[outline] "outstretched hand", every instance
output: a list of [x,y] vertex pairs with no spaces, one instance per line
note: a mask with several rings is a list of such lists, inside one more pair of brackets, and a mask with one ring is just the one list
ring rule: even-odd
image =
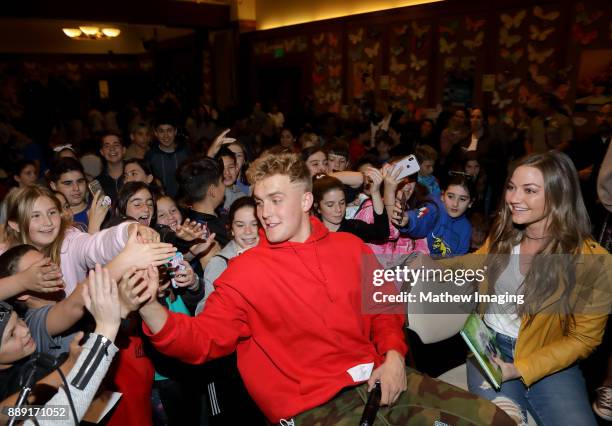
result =
[[94,270],[89,270],[89,277],[82,294],[85,306],[95,319],[96,323],[96,333],[104,336],[110,340],[114,340],[116,336],[121,320],[121,312],[118,293],[117,283],[110,276],[108,269],[102,268],[98,263]]
[[59,266],[52,262],[50,258],[46,257],[36,262],[23,271],[17,274],[22,280],[24,288],[33,292],[46,293],[50,293],[63,290],[65,285],[63,280],[63,276]]

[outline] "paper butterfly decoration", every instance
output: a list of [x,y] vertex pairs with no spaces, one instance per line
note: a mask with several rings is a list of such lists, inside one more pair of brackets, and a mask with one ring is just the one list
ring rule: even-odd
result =
[[546,86],[550,81],[550,80],[547,76],[541,75],[538,74],[539,70],[538,65],[534,64],[533,64],[529,66],[529,72],[532,80],[542,86]]
[[372,58],[378,55],[379,48],[380,46],[380,42],[376,42],[371,48],[365,48],[364,50],[366,54],[369,58]]
[[521,78],[514,78],[514,79],[500,83],[498,84],[498,88],[501,92],[501,90],[505,90],[509,93],[515,90],[518,85],[521,81]]
[[396,35],[400,36],[405,34],[408,28],[408,25],[404,25],[400,27],[394,27],[394,31]]
[[458,21],[457,20],[453,20],[447,25],[440,25],[439,28],[439,32],[442,34],[449,35],[453,35],[457,29],[459,25]]
[[284,48],[287,52],[291,52],[294,48],[296,44],[296,39],[289,39],[283,41]]
[[391,47],[390,48],[391,52],[394,56],[398,56],[401,55],[404,51],[405,50],[403,46],[393,46]]
[[451,54],[456,47],[457,46],[457,42],[450,42],[450,43],[444,38],[440,38],[439,49],[440,53],[444,53]]
[[424,98],[425,91],[426,87],[425,86],[421,86],[419,90],[408,89],[408,93],[410,98],[416,101],[417,100]]
[[526,16],[526,10],[521,10],[515,15],[501,14],[500,18],[504,25],[506,29],[517,28],[521,26],[522,22]]
[[472,19],[468,16],[466,16],[465,20],[467,28],[471,31],[474,32],[478,31],[486,22],[486,20],[485,19],[475,20]]
[[422,38],[430,29],[430,25],[419,26],[417,22],[412,20],[411,25],[412,29],[417,38]]
[[358,32],[356,33],[351,34],[350,32],[348,35],[348,37],[352,45],[353,44],[354,45],[362,41],[364,32],[364,28],[360,28]]
[[536,62],[540,64],[544,63],[554,52],[552,48],[541,51],[536,50],[530,43],[527,47],[528,53],[528,59],[532,62]]
[[507,48],[511,48],[514,45],[522,40],[522,37],[519,35],[510,35],[507,29],[503,27],[502,27],[500,31],[500,36],[499,43],[503,46]]
[[410,54],[410,59],[411,61],[410,66],[413,70],[418,71],[420,71],[422,67],[426,66],[427,62],[425,59],[421,60],[418,59],[416,55],[412,54]]
[[465,47],[471,51],[472,51],[482,46],[484,38],[484,32],[480,31],[473,40],[464,40],[462,43]]
[[537,41],[541,42],[546,40],[551,33],[554,32],[554,28],[548,28],[541,30],[535,25],[530,25],[529,27],[531,40]]
[[330,46],[334,46],[334,47],[338,46],[338,36],[333,34],[334,33],[328,33],[328,41]]
[[543,20],[553,21],[557,19],[560,15],[560,12],[556,11],[552,11],[548,13],[544,13],[543,9],[539,6],[535,6],[533,10],[533,15]]
[[324,80],[324,76],[316,73],[313,73],[313,81],[316,86],[321,85]]
[[519,103],[523,104],[527,103],[531,96],[531,94],[524,84],[519,87],[519,94],[518,99]]
[[497,91],[493,91],[493,97],[492,104],[500,109],[504,108],[508,105],[512,103],[512,98],[502,99]]
[[395,57],[391,57],[391,61],[390,68],[391,72],[396,75],[400,74],[402,71],[406,70],[407,66],[406,64],[397,62],[397,60]]
[[584,32],[581,26],[577,24],[575,24],[572,29],[573,36],[575,40],[579,43],[583,45],[587,45],[589,44],[598,37],[598,30],[593,30],[589,32]]
[[325,38],[325,34],[323,33],[318,36],[313,38],[313,43],[317,46],[321,44],[324,40]]
[[586,11],[583,3],[581,2],[576,4],[576,17],[575,22],[587,25],[591,24],[597,20],[603,15],[603,11],[599,10],[589,15]]
[[340,77],[341,73],[342,67],[341,65],[337,65],[333,66],[332,65],[328,65],[328,71],[330,76],[333,77]]
[[524,49],[522,48],[512,52],[507,49],[502,49],[500,53],[500,54],[502,58],[510,61],[515,64],[517,64],[523,56],[524,54]]

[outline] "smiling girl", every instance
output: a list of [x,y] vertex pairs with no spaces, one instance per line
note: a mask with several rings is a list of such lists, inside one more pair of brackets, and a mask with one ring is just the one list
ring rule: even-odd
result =
[[[7,206],[7,222],[6,235],[9,245],[28,244],[32,245],[60,266],[66,286],[65,290],[68,295],[73,291],[78,283],[86,278],[88,270],[95,267],[96,263],[107,264],[121,252],[127,243],[129,232],[135,232],[155,238],[152,230],[140,226],[132,221],[118,225],[92,235],[83,232],[72,226],[62,217],[63,208],[53,192],[43,186],[31,186],[20,189],[16,197],[11,197]],[[144,265],[157,262],[172,255],[175,251],[170,244],[159,244],[148,247],[145,256],[132,261]]]
[[[552,151],[528,156],[518,161],[507,182],[505,200],[487,241],[477,254],[487,254],[487,275],[490,293],[523,294],[525,303],[483,306],[484,322],[493,333],[501,350],[501,357],[496,359],[503,373],[503,382],[499,392],[483,385],[486,381],[477,368],[468,362],[468,382],[470,391],[494,401],[510,401],[508,412],[523,420],[528,409],[539,425],[597,425],[589,404],[583,377],[577,364],[578,360],[586,358],[601,342],[609,312],[610,258],[606,251],[592,240],[588,214],[584,205],[576,171],[570,158],[559,152]],[[603,288],[601,296],[596,295]]]
[[344,184],[337,178],[325,175],[315,177],[313,183],[313,210],[327,228],[333,232],[347,232],[357,236],[366,242],[374,242],[385,243],[389,237],[389,225],[387,213],[385,209],[380,191],[383,176],[379,170],[369,167],[364,173],[366,179],[369,183],[369,190],[373,206],[374,218],[373,222],[369,223],[356,219],[346,219],[346,198]]

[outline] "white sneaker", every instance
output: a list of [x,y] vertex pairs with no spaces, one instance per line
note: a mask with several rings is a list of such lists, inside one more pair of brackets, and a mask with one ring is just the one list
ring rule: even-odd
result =
[[612,421],[612,386],[603,386],[596,390],[597,394],[597,398],[593,403],[593,409],[598,416],[608,421]]

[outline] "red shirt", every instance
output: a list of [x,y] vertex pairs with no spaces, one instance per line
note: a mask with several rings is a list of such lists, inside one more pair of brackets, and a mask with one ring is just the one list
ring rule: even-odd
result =
[[237,350],[239,371],[249,392],[269,420],[275,423],[327,402],[343,388],[363,382],[369,377],[354,380],[347,370],[362,364],[380,365],[386,352],[392,348],[405,355],[407,349],[402,328],[405,320],[403,315],[362,315],[362,276],[371,278],[371,271],[362,271],[364,257],[373,258],[372,252],[360,239],[347,233],[330,233],[319,220],[311,218],[311,236],[303,243],[286,242],[270,245],[263,234],[258,246],[231,260],[228,268],[215,282],[216,289],[208,299],[205,310],[195,318],[170,312],[164,327],[154,336],[145,325],[145,332],[160,352],[194,364],[229,354]]

